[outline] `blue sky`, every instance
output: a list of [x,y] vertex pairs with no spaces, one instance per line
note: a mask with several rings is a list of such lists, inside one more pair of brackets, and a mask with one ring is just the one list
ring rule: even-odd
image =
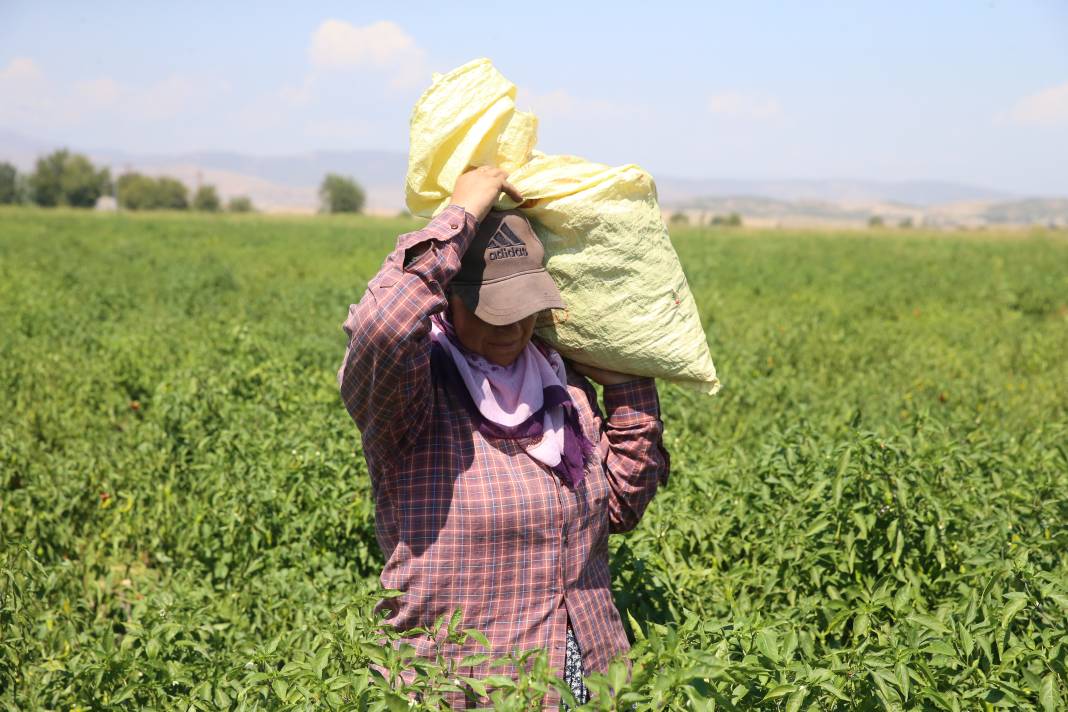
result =
[[317,149],[379,148],[406,151],[408,113],[434,71],[447,71],[475,57],[489,57],[520,89],[519,108],[533,110],[541,120],[539,149],[610,163],[636,162],[657,175],[756,179],[835,178],[956,180],[1022,193],[1068,195],[1068,4],[1065,0],[976,2],[584,3],[208,3],[18,2],[0,1],[0,128],[74,146],[160,153],[207,149],[278,155]]

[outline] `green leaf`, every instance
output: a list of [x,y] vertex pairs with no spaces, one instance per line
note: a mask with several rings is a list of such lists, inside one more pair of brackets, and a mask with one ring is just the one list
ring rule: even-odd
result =
[[615,660],[610,664],[608,672],[608,681],[613,691],[617,693],[623,689],[626,683],[627,673],[627,669],[625,664],[619,660]]
[[775,662],[779,662],[780,658],[777,636],[772,629],[763,629],[755,636],[755,642],[757,649],[768,658]]
[[895,677],[903,699],[907,701],[910,689],[910,674],[907,666],[902,662],[898,662],[895,668]]
[[271,686],[274,692],[283,703],[287,702],[288,684],[286,681],[280,678],[276,678],[272,682]]
[[807,695],[807,690],[803,688],[800,688],[792,694],[786,705],[785,712],[798,712],[800,709]]
[[838,699],[845,702],[851,702],[850,698],[845,695],[843,689],[829,682],[824,682],[819,684],[819,687]]
[[962,648],[966,657],[971,655],[975,645],[974,639],[967,627],[963,625],[959,625],[959,637]]
[[329,647],[324,647],[318,653],[312,663],[314,672],[317,677],[321,678],[324,670],[329,661],[330,653]]
[[483,679],[486,684],[495,688],[509,689],[514,689],[516,686],[516,682],[511,677],[504,675],[490,675],[483,678]]
[[632,615],[629,609],[627,609],[626,614],[636,641],[641,641],[645,640],[645,636],[640,625],[639,624]]
[[464,631],[468,637],[473,639],[479,643],[485,650],[491,650],[492,647],[487,637],[480,631],[476,629],[468,629]]
[[922,614],[912,614],[905,619],[939,633],[949,633],[948,627],[938,619],[928,615]]
[[811,538],[825,529],[830,525],[831,521],[823,517],[820,517],[812,524],[805,534],[805,538]]
[[783,641],[780,652],[782,660],[785,662],[789,662],[793,657],[793,655],[798,645],[798,637],[796,631],[792,630],[786,635]]
[[769,690],[762,700],[762,702],[778,698],[795,692],[799,690],[797,686],[789,684],[782,684],[784,685],[779,685]]
[[210,681],[203,681],[194,687],[191,694],[195,698],[203,700],[210,700],[212,696],[212,687]]
[[106,700],[106,703],[110,705],[116,705],[134,696],[136,692],[136,687],[131,686],[125,688],[117,695]]
[[975,641],[983,652],[988,663],[992,665],[994,662],[992,651],[992,644],[990,638],[984,635],[980,635]]
[[1015,698],[1011,693],[1003,689],[995,688],[991,688],[983,698],[984,702],[997,707],[1014,708],[1018,708]]
[[1054,673],[1050,672],[1043,678],[1039,693],[1039,701],[1043,709],[1047,712],[1054,712],[1056,708],[1056,677]]
[[933,640],[923,648],[924,652],[931,655],[942,655],[955,658],[957,654],[955,648],[949,643],[943,640]]
[[1013,598],[1005,607],[1001,621],[1001,628],[1006,629],[1014,617],[1027,605],[1028,601],[1026,598]]
[[910,584],[905,584],[900,586],[894,596],[893,603],[893,609],[896,611],[901,611],[905,610],[908,604],[911,593]]
[[383,646],[364,642],[358,646],[361,653],[375,663],[383,663],[393,650],[390,646]]
[[217,709],[225,709],[229,708],[231,700],[224,689],[221,685],[216,685],[214,693],[214,703]]
[[395,693],[390,692],[385,695],[384,701],[390,712],[408,712],[411,708],[409,700]]
[[853,620],[853,635],[857,638],[862,638],[869,632],[870,620],[868,613],[861,612],[856,615]]
[[460,677],[461,681],[471,688],[473,692],[481,697],[488,697],[488,688],[481,679],[469,677]]

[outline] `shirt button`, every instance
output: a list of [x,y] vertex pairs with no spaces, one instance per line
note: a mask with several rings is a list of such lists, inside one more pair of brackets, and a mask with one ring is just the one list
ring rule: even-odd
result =
[[459,225],[457,223],[453,223],[449,225],[451,229],[458,229]]

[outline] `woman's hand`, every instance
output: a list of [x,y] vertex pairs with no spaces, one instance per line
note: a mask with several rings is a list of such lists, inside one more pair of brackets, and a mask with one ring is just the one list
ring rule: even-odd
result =
[[523,198],[516,188],[506,181],[508,173],[501,169],[489,166],[483,166],[466,171],[458,178],[454,187],[451,203],[462,207],[481,223],[497,200],[502,191],[518,203],[523,202]]
[[571,361],[570,363],[573,369],[578,373],[590,379],[603,386],[620,384],[636,380],[642,377],[624,374],[608,370],[586,365]]

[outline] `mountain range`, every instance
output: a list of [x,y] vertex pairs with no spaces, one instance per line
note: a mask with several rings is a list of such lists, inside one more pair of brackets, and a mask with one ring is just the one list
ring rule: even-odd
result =
[[[977,226],[989,224],[1045,224],[1068,225],[1068,199],[1020,196],[976,185],[942,181],[808,180],[744,180],[655,176],[661,206],[667,214],[683,213],[694,222],[737,211],[749,224],[788,224],[809,223],[864,224],[875,215],[889,221],[940,226]],[[94,162],[110,167],[114,176],[132,170],[153,175],[172,175],[193,187],[204,182],[215,185],[224,199],[234,195],[249,195],[258,208],[269,212],[314,212],[318,206],[317,186],[327,172],[353,176],[366,190],[368,212],[390,215],[404,209],[404,185],[407,157],[399,151],[373,150],[320,151],[288,155],[253,155],[221,151],[179,153],[136,153],[115,149],[70,146],[89,155]],[[20,170],[31,171],[36,158],[57,146],[0,128],[0,159],[14,163]]]

